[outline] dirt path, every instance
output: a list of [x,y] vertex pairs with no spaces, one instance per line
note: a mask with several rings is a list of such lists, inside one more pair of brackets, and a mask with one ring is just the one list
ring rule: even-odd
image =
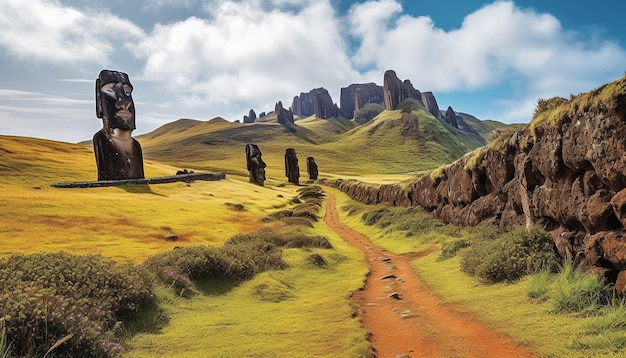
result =
[[371,340],[378,358],[412,357],[481,357],[507,357],[535,357],[529,352],[515,344],[510,337],[500,335],[473,318],[456,312],[441,304],[440,300],[426,287],[410,266],[410,261],[418,257],[420,253],[409,255],[395,255],[377,247],[365,236],[349,228],[340,221],[334,195],[329,193],[325,222],[348,243],[364,251],[370,272],[364,290],[355,292],[352,297],[364,326],[371,334]]

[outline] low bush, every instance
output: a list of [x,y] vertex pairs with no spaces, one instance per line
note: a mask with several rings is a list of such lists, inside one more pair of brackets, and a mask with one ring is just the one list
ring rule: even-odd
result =
[[224,278],[234,281],[241,281],[249,279],[256,274],[267,270],[287,268],[287,263],[281,258],[282,248],[305,248],[309,247],[326,248],[331,248],[330,242],[325,237],[308,235],[297,230],[278,232],[265,227],[257,232],[236,235],[227,240],[222,247],[200,246],[193,246],[177,249],[150,257],[144,264],[150,271],[155,272],[160,281],[169,286],[179,295],[184,297],[198,293],[194,281],[218,278]]
[[530,282],[526,291],[529,298],[536,299],[541,299],[545,297],[549,290],[549,286],[552,273],[549,271],[542,271],[533,277]]
[[275,231],[268,228],[264,228],[256,232],[245,234],[239,234],[232,237],[226,241],[225,246],[232,245],[241,244],[249,242],[260,241],[268,242],[280,247],[297,248],[332,248],[332,246],[326,237],[309,235],[298,230],[280,231]]
[[312,227],[314,222],[319,221],[318,213],[322,206],[324,194],[323,189],[318,186],[309,186],[299,190],[299,196],[295,197],[291,200],[291,204],[298,204],[292,208],[278,211],[277,211],[263,218],[263,222],[267,222],[279,220],[290,226],[299,226]]
[[552,270],[556,267],[557,262],[552,240],[545,231],[535,228],[528,230],[524,228],[517,228],[491,240],[478,241],[472,244],[468,250],[464,251],[461,257],[461,270],[471,275],[479,277],[490,282],[514,281],[526,275],[544,270]]
[[415,111],[424,110],[424,107],[420,101],[414,98],[407,98],[400,102],[395,109],[399,109],[403,112],[409,113]]
[[151,292],[152,276],[140,267],[129,265],[121,265],[97,255],[81,256],[60,252],[28,255],[14,255],[0,261],[0,319],[5,327],[6,340],[10,345],[11,352],[17,356],[43,356],[49,350],[60,356],[116,356],[124,349],[115,339],[115,328],[118,321],[130,318],[147,304],[153,296]]
[[360,124],[363,124],[368,122],[374,118],[383,111],[385,110],[385,106],[377,103],[368,103],[354,113],[354,121]]
[[591,273],[580,272],[573,269],[571,265],[565,265],[550,288],[549,295],[553,308],[554,312],[572,313],[589,313],[597,310],[608,302],[609,291],[606,285],[600,277]]
[[465,239],[455,239],[455,240],[447,242],[442,245],[442,248],[438,258],[440,260],[445,260],[454,257],[462,249],[470,246],[470,242]]

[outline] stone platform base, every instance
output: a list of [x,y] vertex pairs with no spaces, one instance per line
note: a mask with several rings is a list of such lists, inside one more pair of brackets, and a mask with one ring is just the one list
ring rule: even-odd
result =
[[88,188],[101,187],[118,186],[130,184],[163,184],[177,182],[185,182],[189,183],[196,180],[211,181],[216,181],[225,179],[225,173],[190,173],[188,174],[182,174],[170,176],[157,177],[153,178],[137,179],[111,180],[74,182],[63,182],[50,184],[52,187],[59,188]]

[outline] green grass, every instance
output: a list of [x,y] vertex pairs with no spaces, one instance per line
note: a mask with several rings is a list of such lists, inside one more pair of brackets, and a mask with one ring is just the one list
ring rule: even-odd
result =
[[[176,297],[169,292],[159,292],[157,296],[170,322],[157,332],[140,333],[129,340],[129,357],[171,356],[176,357],[200,356],[221,357],[334,357],[338,354],[348,357],[366,357],[369,351],[369,345],[365,339],[366,333],[352,314],[353,310],[347,299],[350,292],[362,287],[366,269],[362,253],[348,245],[322,223],[315,223],[314,232],[329,238],[334,249],[313,249],[306,251],[298,249],[286,249],[283,256],[291,268],[285,270],[266,272],[255,276],[252,280],[226,287],[220,282],[207,282],[200,295],[187,299]],[[327,265],[319,266],[312,263],[308,258],[314,254],[322,256]]]
[[[406,236],[399,226],[394,225],[394,233],[387,232],[391,226],[367,225],[361,219],[365,210],[377,212],[387,208],[380,206],[366,206],[351,203],[344,194],[338,194],[338,202],[343,206],[341,217],[349,226],[371,238],[374,243],[394,253],[403,253],[409,251],[423,251],[429,254],[414,261],[412,265],[421,278],[441,299],[443,304],[463,313],[471,314],[497,331],[510,336],[519,344],[525,346],[540,357],[620,357],[626,349],[625,307],[622,301],[614,299],[609,305],[599,306],[595,301],[586,301],[586,291],[605,292],[603,284],[596,278],[564,270],[560,273],[542,272],[524,277],[511,283],[488,284],[476,278],[470,277],[460,271],[461,255],[457,254],[442,258],[441,249],[452,246],[461,241],[491,240],[498,235],[489,227],[463,228],[455,231],[445,227],[434,227],[434,239],[425,241],[419,236]],[[568,313],[558,309],[553,297],[560,295],[562,291],[583,293],[579,303],[579,311]],[[402,217],[402,212],[395,212],[396,217]],[[413,213],[418,220],[421,215]],[[423,225],[424,229],[428,231],[428,225]],[[461,252],[467,249],[460,247]],[[573,293],[567,296],[577,296]]]
[[626,94],[626,76],[617,80],[593,90],[577,95],[572,95],[569,100],[557,97],[549,99],[539,99],[536,107],[535,114],[529,125],[531,134],[536,135],[537,128],[541,126],[549,126],[553,127],[558,126],[567,119],[582,115],[587,112],[596,110],[601,111],[614,107],[615,101]]
[[246,175],[244,148],[247,143],[257,143],[263,153],[263,159],[267,164],[266,173],[272,184],[286,181],[284,170],[284,152],[287,147],[295,148],[300,160],[301,175],[306,176],[306,157],[313,156],[318,164],[321,176],[334,175],[404,174],[433,169],[457,158],[464,153],[481,145],[480,141],[460,131],[442,123],[423,110],[413,112],[419,117],[420,128],[425,134],[421,137],[402,134],[403,127],[401,110],[393,111],[384,111],[364,125],[340,118],[322,119],[311,117],[299,120],[288,128],[271,122],[248,124],[231,123],[220,119],[203,122],[181,120],[170,124],[165,128],[137,137],[144,149],[144,157],[180,168],[191,167],[204,170],[221,171],[229,174]]

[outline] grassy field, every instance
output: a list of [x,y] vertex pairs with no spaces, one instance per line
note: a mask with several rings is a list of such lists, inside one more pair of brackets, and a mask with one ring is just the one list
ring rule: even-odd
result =
[[[417,112],[421,128],[431,139],[444,138],[446,146],[421,146],[419,140],[398,136],[400,112],[385,112],[376,120],[360,128],[339,120],[304,119],[295,130],[267,123],[243,126],[218,119],[208,122],[180,120],[139,139],[144,147],[146,177],[172,175],[179,169],[226,172],[227,179],[219,181],[82,189],[57,189],[49,186],[53,182],[95,180],[96,170],[91,146],[0,135],[0,226],[1,258],[17,253],[56,252],[61,250],[76,254],[101,254],[121,262],[143,263],[149,257],[180,247],[199,245],[222,246],[227,239],[238,233],[254,232],[265,227],[280,229],[285,222],[264,220],[269,214],[291,207],[300,187],[285,183],[283,157],[285,147],[296,147],[301,165],[301,181],[305,182],[305,158],[313,155],[320,166],[320,177],[348,177],[374,183],[390,183],[412,178],[445,163],[476,143],[470,137],[450,132],[447,126]],[[320,220],[308,232],[327,237],[333,248],[283,249],[283,258],[290,266],[284,270],[263,272],[246,281],[209,280],[199,285],[199,295],[185,298],[175,295],[168,287],[158,287],[155,293],[158,307],[127,327],[125,357],[184,357],[195,356],[230,357],[367,357],[370,348],[366,333],[355,317],[347,297],[363,285],[367,273],[362,254],[345,243]],[[444,243],[477,233],[444,225],[417,209],[391,208],[393,224],[383,228],[363,223],[365,209],[336,192],[345,223],[371,237],[378,245],[397,253],[428,250],[432,253],[414,262],[414,268],[447,305],[470,312],[500,332],[509,335],[542,357],[594,357],[623,355],[626,337],[622,322],[626,314],[609,322],[606,311],[586,315],[555,313],[549,298],[530,299],[527,291],[542,278],[539,274],[508,284],[486,284],[459,271],[459,257],[442,261],[437,258]],[[260,144],[268,168],[265,188],[248,184],[243,146],[248,142]],[[546,279],[546,286],[554,288],[559,278],[553,274]],[[315,265],[311,260],[312,255],[320,255],[327,265]],[[167,241],[167,235],[176,234],[178,241]],[[501,127],[490,124],[481,130]]]

